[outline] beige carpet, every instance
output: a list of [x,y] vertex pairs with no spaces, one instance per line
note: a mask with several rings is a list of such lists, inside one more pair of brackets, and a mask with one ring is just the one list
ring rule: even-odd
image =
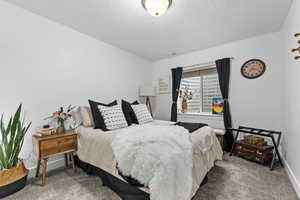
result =
[[[266,167],[235,157],[230,157],[226,155],[223,161],[218,162],[211,172],[209,174],[209,182],[199,190],[194,200],[296,200],[298,199],[286,174],[284,169],[281,168],[271,171]],[[106,187],[103,187],[100,179],[95,176],[90,176],[79,170],[75,173],[70,169],[62,169],[60,170],[52,171],[47,179],[47,184],[43,187],[40,186],[37,180],[31,180],[29,184],[21,191],[5,199],[9,200],[95,200],[118,200],[120,199],[116,194]]]

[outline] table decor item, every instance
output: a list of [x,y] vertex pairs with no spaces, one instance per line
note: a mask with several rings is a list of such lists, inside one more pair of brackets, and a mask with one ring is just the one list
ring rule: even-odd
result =
[[193,93],[189,88],[187,85],[186,87],[180,90],[179,93],[179,98],[183,99],[182,100],[182,113],[184,113],[188,111],[188,105],[187,101],[190,100],[194,99],[193,98]]
[[45,118],[47,119],[51,119],[55,121],[56,121],[57,125],[57,133],[60,134],[65,133],[66,131],[65,125],[65,121],[72,117],[71,113],[74,108],[76,108],[71,105],[70,104],[67,108],[61,107],[60,107],[59,111],[52,113],[52,116]]
[[55,128],[42,128],[44,129],[39,129],[35,131],[35,135],[42,136],[40,137],[51,135],[56,133],[57,129]]
[[0,144],[0,198],[3,198],[16,192],[20,190],[25,187],[27,181],[28,171],[25,167],[23,161],[19,157],[20,152],[22,148],[25,136],[27,132],[31,125],[31,121],[29,124],[25,124],[24,120],[21,116],[22,106],[20,104],[17,110],[13,117],[11,117],[6,126],[4,123],[3,114],[0,122],[0,131],[1,135]]
[[50,125],[48,124],[44,125],[43,124],[43,129],[47,129],[50,128]]

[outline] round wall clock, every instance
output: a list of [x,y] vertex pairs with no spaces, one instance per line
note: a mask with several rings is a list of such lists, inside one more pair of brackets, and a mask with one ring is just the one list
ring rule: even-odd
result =
[[250,79],[254,79],[259,77],[263,75],[266,69],[266,65],[265,64],[262,60],[256,59],[252,59],[243,64],[242,68],[241,69],[241,74],[246,78]]

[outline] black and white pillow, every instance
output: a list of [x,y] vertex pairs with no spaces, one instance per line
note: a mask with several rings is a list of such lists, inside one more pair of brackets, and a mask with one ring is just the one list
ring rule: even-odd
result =
[[128,124],[128,126],[132,125],[133,123],[138,124],[138,122],[135,114],[131,106],[133,105],[137,105],[139,104],[138,101],[134,101],[133,103],[130,103],[124,100],[122,100],[122,104],[121,102],[123,112],[125,117]]
[[100,105],[98,107],[101,114],[104,120],[105,125],[108,130],[112,130],[126,127],[129,125],[127,123],[121,107],[121,105],[117,105],[109,107],[108,107]]
[[153,119],[146,105],[144,104],[140,104],[138,105],[133,105],[131,106],[135,114],[139,124],[143,124],[147,122],[153,121]]
[[97,129],[102,129],[104,131],[108,131],[108,130],[105,125],[104,120],[98,108],[99,105],[108,107],[117,105],[117,101],[116,100],[108,104],[106,104],[90,100],[89,101],[90,107],[93,119],[94,124],[94,128]]

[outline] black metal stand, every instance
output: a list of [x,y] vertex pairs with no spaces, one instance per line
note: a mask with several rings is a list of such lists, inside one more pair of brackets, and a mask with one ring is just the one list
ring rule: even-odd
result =
[[[236,135],[234,139],[234,142],[231,149],[230,156],[232,155],[240,133],[247,133],[249,134],[261,136],[271,138],[274,148],[273,153],[273,157],[270,166],[270,170],[273,170],[276,157],[278,157],[279,162],[282,167],[284,167],[278,148],[280,143],[281,137],[282,132],[268,130],[253,128],[249,127],[239,126],[239,128],[237,129],[230,129],[231,131],[235,131],[236,133]],[[277,142],[274,136],[277,135]]]

